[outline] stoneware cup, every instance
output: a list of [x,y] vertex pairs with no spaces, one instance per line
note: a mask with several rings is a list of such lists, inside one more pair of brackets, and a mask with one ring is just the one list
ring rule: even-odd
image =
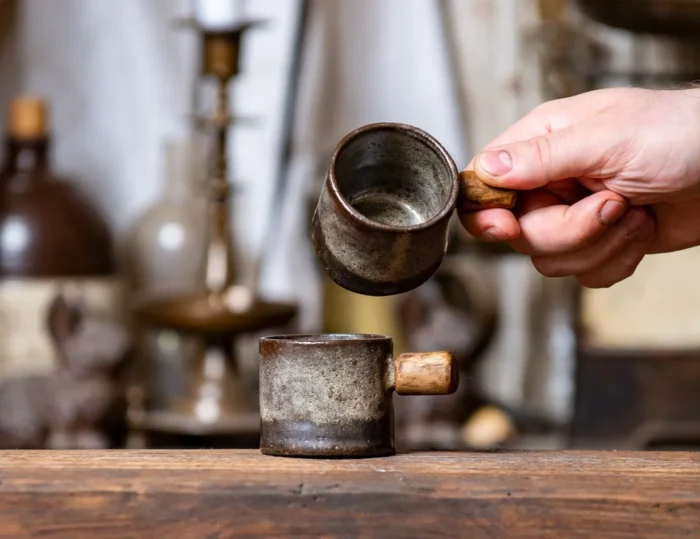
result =
[[268,455],[308,457],[373,457],[390,455],[395,452],[392,395],[394,391],[401,395],[446,395],[455,392],[458,384],[458,371],[455,359],[449,352],[402,354],[393,359],[393,343],[390,337],[378,335],[350,334],[268,336],[260,340],[260,370],[261,452]]
[[312,240],[317,257],[332,280],[348,290],[365,295],[380,296],[402,293],[415,288],[430,278],[439,266],[447,249],[449,220],[460,199],[460,211],[471,211],[488,207],[512,207],[515,201],[514,192],[490,188],[478,180],[472,172],[459,173],[453,159],[438,141],[420,129],[405,124],[379,123],[364,126],[350,133],[338,144],[332,157],[312,222]]
[[436,140],[419,129],[405,124],[370,124],[351,133],[340,142],[333,155],[312,223],[312,238],[317,256],[332,279],[341,286],[353,292],[375,296],[395,294],[415,288],[429,278],[441,263],[447,244],[448,223],[458,195],[458,171],[452,158]]

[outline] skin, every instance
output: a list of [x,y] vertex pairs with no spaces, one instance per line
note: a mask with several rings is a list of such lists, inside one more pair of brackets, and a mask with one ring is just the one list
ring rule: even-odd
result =
[[518,190],[518,206],[513,212],[494,208],[460,216],[461,222],[470,234],[485,241],[507,241],[517,252],[530,256],[537,271],[548,277],[575,276],[584,287],[604,288],[630,277],[645,255],[670,252],[700,245],[700,89],[657,91],[627,88],[594,91],[542,104],[486,146],[467,167],[488,185]]

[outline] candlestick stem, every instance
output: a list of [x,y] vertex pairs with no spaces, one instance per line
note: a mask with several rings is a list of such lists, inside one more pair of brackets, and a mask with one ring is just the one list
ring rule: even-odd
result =
[[[223,293],[234,284],[235,277],[232,240],[229,229],[230,219],[228,173],[229,165],[227,156],[228,136],[228,128],[222,120],[216,134],[214,165],[209,184],[210,214],[210,236],[207,256],[206,279],[207,288],[212,301],[221,302]],[[217,102],[215,114],[220,119],[226,118],[230,113],[227,79],[219,78],[217,82]]]

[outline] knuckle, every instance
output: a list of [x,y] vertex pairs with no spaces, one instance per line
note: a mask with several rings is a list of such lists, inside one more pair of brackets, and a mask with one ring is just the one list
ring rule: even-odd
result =
[[589,227],[577,226],[576,222],[571,228],[571,236],[569,239],[569,244],[573,247],[582,247],[587,245],[592,242],[593,238],[595,237],[594,230]]
[[643,211],[633,208],[623,220],[617,228],[618,233],[621,237],[621,239],[629,243],[635,240],[637,236],[643,228],[649,228],[651,219]]
[[578,210],[574,205],[566,209],[563,218],[563,228],[566,232],[567,238],[567,244],[573,249],[581,248],[589,244],[597,235],[599,229],[597,216],[594,218]]
[[562,107],[562,103],[564,103],[565,99],[554,99],[541,103],[532,109],[530,115],[535,116],[543,117],[547,117],[551,114],[555,113]]
[[528,153],[534,157],[532,157],[535,165],[539,171],[546,174],[548,168],[551,161],[552,149],[549,137],[538,137],[529,140],[528,143],[530,152]]
[[577,280],[583,287],[591,289],[604,289],[609,288],[614,285],[617,281],[606,279],[604,280],[597,276],[587,276],[577,276]]
[[634,275],[638,266],[638,262],[637,261],[633,262],[627,262],[622,264],[621,267],[620,277],[620,281],[630,278]]
[[519,238],[512,240],[508,242],[511,248],[517,253],[521,255],[533,257],[537,255],[537,251],[532,244],[520,236]]
[[592,289],[607,289],[620,282],[632,277],[635,273],[638,266],[638,261],[622,261],[617,265],[615,273],[600,273],[594,272],[590,274],[586,274],[577,276],[578,282],[584,287]]
[[551,278],[564,276],[566,274],[554,261],[547,257],[532,257],[531,260],[533,265],[538,272],[545,277]]

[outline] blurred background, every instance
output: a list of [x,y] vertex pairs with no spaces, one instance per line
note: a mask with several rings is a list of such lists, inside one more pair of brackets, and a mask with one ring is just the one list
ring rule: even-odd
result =
[[480,244],[455,225],[448,256],[433,279],[410,293],[388,298],[358,297],[330,283],[317,262],[310,243],[310,222],[333,147],[351,129],[376,121],[405,122],[423,129],[441,141],[461,168],[484,144],[541,102],[609,86],[674,87],[700,78],[700,0],[81,0],[0,0],[0,106],[6,110],[0,179],[0,447],[53,448],[130,447],[257,447],[257,339],[264,334],[299,332],[369,332],[394,336],[396,352],[449,349],[461,360],[461,390],[449,397],[395,397],[399,448],[485,449],[494,447],[664,449],[700,447],[700,293],[695,280],[700,264],[698,249],[646,259],[633,277],[607,290],[580,290],[574,279],[543,279],[527,259],[499,246]]

